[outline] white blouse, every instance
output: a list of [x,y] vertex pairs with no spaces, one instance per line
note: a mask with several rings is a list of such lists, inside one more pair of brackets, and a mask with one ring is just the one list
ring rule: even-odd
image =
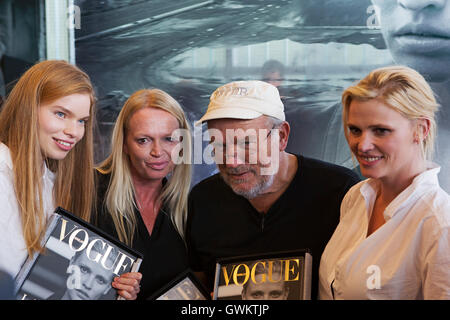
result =
[[341,205],[341,216],[340,221],[321,258],[319,273],[319,299],[393,299],[397,300],[410,299],[450,299],[450,196],[440,188],[437,175],[441,168],[434,166],[416,177],[410,186],[398,195],[386,208],[384,214],[385,223],[367,238],[368,225],[379,186],[375,179],[367,179],[352,187],[345,196]]
[[[12,160],[8,147],[0,142],[0,269],[5,271],[15,278],[28,255],[27,250],[23,235],[19,209],[14,189],[13,181],[14,181]],[[54,211],[53,194],[54,174],[45,166],[44,174],[42,180],[42,187],[44,211],[47,215],[47,220]]]

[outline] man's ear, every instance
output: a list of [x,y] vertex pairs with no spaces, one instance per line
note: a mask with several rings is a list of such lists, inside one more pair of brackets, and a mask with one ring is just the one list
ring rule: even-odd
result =
[[287,147],[290,131],[290,126],[288,122],[286,121],[285,121],[277,128],[279,131],[279,151],[284,151]]

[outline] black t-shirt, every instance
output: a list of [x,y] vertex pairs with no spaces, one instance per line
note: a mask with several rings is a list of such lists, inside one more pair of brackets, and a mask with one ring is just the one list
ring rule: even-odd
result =
[[346,168],[297,155],[298,163],[298,170],[287,189],[265,214],[260,213],[243,197],[235,194],[230,187],[225,184],[219,174],[205,179],[191,190],[189,201],[189,212],[187,224],[187,238],[191,267],[194,271],[202,271],[206,273],[210,290],[213,286],[215,263],[217,258],[300,249],[309,249],[313,258],[312,287],[311,298],[316,299],[318,291],[318,271],[321,254],[332,235],[339,221],[341,201],[349,188],[359,181],[358,175]]
[[[168,212],[166,207],[163,207],[158,214],[151,235],[148,232],[139,211],[135,211],[137,219],[137,230],[134,235],[133,243],[131,247],[144,255],[143,261],[139,270],[142,274],[141,289],[137,299],[145,299],[164,286],[189,267],[186,247],[181,237],[174,227],[170,216],[164,212]],[[93,223],[102,230],[114,237],[118,240],[118,236],[111,217],[103,203],[106,191],[109,183],[110,175],[106,175],[98,174],[97,205],[98,215],[93,215]]]

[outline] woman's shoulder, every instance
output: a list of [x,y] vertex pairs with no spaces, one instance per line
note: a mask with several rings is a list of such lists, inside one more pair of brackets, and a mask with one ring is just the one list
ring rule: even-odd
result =
[[353,202],[360,198],[360,195],[362,198],[362,192],[366,191],[369,187],[370,189],[374,188],[370,180],[372,179],[366,179],[361,181],[360,181],[355,184],[350,188],[349,189],[344,197],[344,200],[348,202]]
[[421,198],[422,201],[425,205],[424,211],[426,214],[425,218],[430,218],[436,221],[437,225],[440,228],[450,229],[450,195],[445,191],[439,187],[429,191],[428,194],[423,195]]
[[360,211],[361,207],[365,205],[365,199],[363,194],[367,194],[373,187],[371,183],[370,184],[370,179],[366,179],[357,183],[350,188],[344,196],[341,204],[340,217],[341,221],[350,211],[354,213]]

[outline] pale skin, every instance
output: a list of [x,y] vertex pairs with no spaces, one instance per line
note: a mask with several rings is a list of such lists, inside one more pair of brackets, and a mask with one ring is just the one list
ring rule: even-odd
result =
[[[174,166],[171,160],[171,152],[178,142],[171,139],[172,132],[180,127],[178,122],[174,116],[163,110],[155,108],[145,108],[139,110],[132,115],[129,121],[124,143],[124,152],[129,156],[132,180],[135,188],[137,204],[142,217],[149,233],[151,235],[158,213],[162,204],[159,199],[161,193],[163,179],[173,170]],[[114,288],[119,289],[119,294],[127,299],[136,299],[139,290],[139,284],[142,277],[142,273],[128,273],[115,278],[113,284]]]
[[140,212],[146,226],[148,232],[151,234],[153,229],[157,214],[159,211],[161,206],[161,202],[159,201],[158,197],[161,192],[162,188],[162,184],[154,184],[150,185],[144,181],[141,181],[140,177],[133,176],[132,178],[136,193],[136,197],[139,201]]
[[422,154],[420,144],[426,137],[430,128],[430,123],[428,119],[409,120],[398,112],[384,104],[381,100],[374,99],[366,101],[352,100],[349,109],[347,123],[349,146],[360,164],[361,172],[365,177],[376,179],[380,182],[380,188],[369,221],[367,236],[369,236],[385,223],[384,212],[387,206],[405,189],[410,185],[415,177],[426,170],[426,162]]
[[41,151],[43,156],[55,160],[62,160],[84,136],[85,130],[85,125],[89,118],[91,105],[89,94],[72,94],[47,103],[41,104],[38,111],[39,130],[38,135]]
[[[287,188],[292,180],[297,170],[297,160],[295,156],[285,152],[289,136],[290,128],[288,122],[283,122],[279,129],[279,145],[277,151],[279,154],[279,166],[277,172],[274,174],[273,183],[254,197],[248,200],[255,208],[259,212],[266,213],[269,209]],[[226,151],[224,162],[223,164],[218,164],[219,171],[223,177],[227,177],[228,184],[238,189],[251,189],[263,179],[259,171],[263,166],[259,161],[255,164],[245,164],[239,163],[237,151],[231,155],[229,146],[224,146]],[[246,120],[225,118],[226,119],[216,119],[208,121],[208,128],[219,130],[224,138],[226,135],[226,130],[236,130],[240,129],[244,131],[251,129],[264,129],[268,131],[272,129],[271,123],[268,117],[261,116],[255,119]],[[270,144],[271,135],[269,136],[266,143]],[[236,173],[232,173],[234,169],[239,171]],[[220,141],[218,142],[223,144],[226,142]]]
[[137,272],[131,272],[120,275],[120,277],[115,277],[112,283],[112,287],[116,289],[119,295],[128,300],[135,300],[137,297],[137,295],[140,291],[140,282],[142,278],[142,274]]

